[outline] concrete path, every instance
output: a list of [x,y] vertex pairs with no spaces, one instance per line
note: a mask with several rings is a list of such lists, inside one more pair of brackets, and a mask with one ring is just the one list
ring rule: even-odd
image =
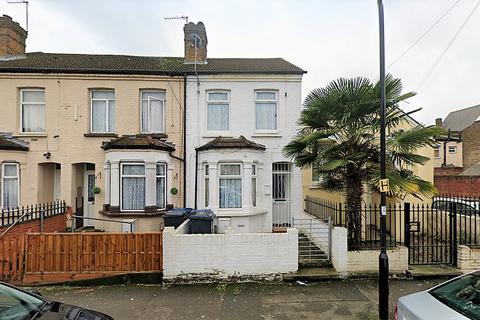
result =
[[[321,319],[377,319],[377,286],[374,280],[356,280],[354,281],[343,281],[321,282],[304,285],[293,283],[271,284],[234,284],[190,285],[167,287],[156,285],[129,285],[86,287],[44,287],[39,289],[43,295],[54,300],[77,305],[107,313],[117,319],[183,319],[188,320],[199,319],[260,320]],[[391,280],[391,312],[398,297],[409,293],[424,290],[445,280],[433,280]]]

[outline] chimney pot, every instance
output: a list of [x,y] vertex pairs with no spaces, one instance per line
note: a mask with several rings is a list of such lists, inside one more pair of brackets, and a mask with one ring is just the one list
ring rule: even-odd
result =
[[436,118],[435,121],[435,125],[438,127],[442,127],[443,121],[442,123],[442,118]]
[[185,63],[207,64],[207,44],[208,43],[205,26],[204,26],[203,22],[199,22],[196,24],[191,22],[184,25],[184,41]]
[[0,16],[0,58],[4,57],[24,55],[26,45],[27,31],[20,26],[17,22],[13,21],[11,17],[7,15]]

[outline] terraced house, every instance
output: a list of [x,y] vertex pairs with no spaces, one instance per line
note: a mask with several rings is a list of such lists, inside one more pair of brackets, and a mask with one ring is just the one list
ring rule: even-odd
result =
[[[135,221],[136,231],[158,231],[162,222],[161,215],[170,208],[188,206],[219,208],[248,215],[258,212],[272,214],[272,193],[279,192],[283,201],[293,199],[289,193],[272,188],[272,179],[279,183],[297,171],[281,157],[281,146],[295,133],[295,122],[300,111],[300,87],[303,70],[282,59],[249,59],[207,58],[205,29],[202,23],[185,25],[185,57],[156,57],[25,52],[27,32],[7,15],[0,18],[0,163],[1,191],[0,206],[5,208],[64,199],[76,215],[92,218]],[[122,224],[85,219],[82,224],[112,231],[122,230]],[[242,149],[235,157],[221,156],[216,175],[213,150]],[[282,187],[301,191],[298,173],[298,178],[283,181]],[[209,165],[212,173],[209,185],[201,184],[207,177],[199,172]],[[280,171],[278,177],[272,178],[272,168]],[[264,228],[266,222],[251,221]],[[294,197],[300,205],[301,193]],[[252,210],[255,206],[263,210]]]

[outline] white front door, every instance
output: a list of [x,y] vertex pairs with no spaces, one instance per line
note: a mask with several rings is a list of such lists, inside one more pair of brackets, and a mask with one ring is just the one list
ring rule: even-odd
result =
[[[93,190],[95,186],[95,170],[87,170],[86,166],[85,164],[84,185],[84,194],[83,198],[84,202],[84,217],[88,217],[93,218],[94,216],[94,212],[95,196]],[[94,225],[92,220],[84,219],[84,226]]]

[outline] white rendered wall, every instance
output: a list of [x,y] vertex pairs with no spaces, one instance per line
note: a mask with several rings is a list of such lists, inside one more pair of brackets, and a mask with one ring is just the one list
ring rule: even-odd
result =
[[[207,112],[206,91],[211,90],[230,90],[230,131],[221,136],[238,137],[242,134],[248,139],[266,146],[266,150],[261,152],[261,156],[254,155],[245,151],[215,150],[212,156],[217,159],[224,158],[234,161],[256,161],[258,157],[262,159],[262,167],[259,171],[257,180],[258,201],[263,202],[261,209],[265,209],[268,229],[271,225],[272,199],[272,162],[290,161],[282,155],[282,149],[296,134],[298,128],[297,123],[301,110],[301,75],[206,75],[201,77],[198,86],[196,76],[188,76],[187,81],[187,117],[186,122],[187,142],[186,146],[187,154],[186,201],[188,207],[193,207],[195,203],[195,148],[204,144],[215,138],[219,134],[211,134],[206,131],[206,116]],[[255,109],[254,92],[261,89],[278,90],[278,132],[274,134],[263,134],[255,133]],[[292,166],[292,204],[291,208],[293,217],[302,210],[302,194],[300,169]],[[199,164],[197,204],[198,208],[203,208],[202,166]],[[211,206],[215,207],[215,202]]]
[[298,233],[296,229],[289,228],[286,233],[249,233],[243,234],[229,232],[225,234],[184,234],[181,227],[177,232],[171,227],[166,227],[163,234],[163,262],[164,268],[163,275],[165,279],[170,279],[196,277],[213,278],[221,279],[233,276],[253,276],[272,275],[298,271]]

